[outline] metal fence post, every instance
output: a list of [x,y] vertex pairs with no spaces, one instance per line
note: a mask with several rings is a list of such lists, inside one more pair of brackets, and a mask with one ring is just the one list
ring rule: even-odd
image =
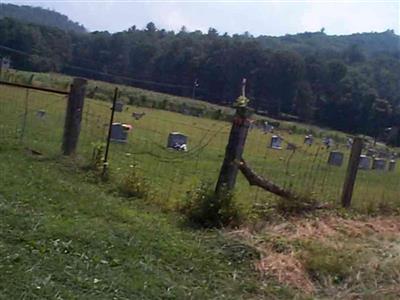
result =
[[113,120],[114,120],[115,108],[116,103],[118,96],[119,93],[118,88],[115,88],[112,106],[111,111],[112,109],[109,124],[108,133],[107,137],[105,153],[103,163],[103,168],[102,175],[104,176],[106,174],[108,165],[108,159],[109,149],[111,137]]
[[73,82],[71,86],[67,104],[65,121],[63,138],[62,147],[62,151],[64,155],[71,155],[75,153],[78,143],[80,131],[80,128],[82,117],[87,80],[82,78],[74,78]]

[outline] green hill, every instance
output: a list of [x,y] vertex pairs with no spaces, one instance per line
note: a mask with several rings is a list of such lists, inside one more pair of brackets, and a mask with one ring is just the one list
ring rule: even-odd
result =
[[86,32],[85,27],[76,22],[71,21],[68,17],[62,14],[55,11],[50,10],[39,7],[26,6],[26,5],[21,6],[10,4],[0,4],[0,19],[8,17],[8,18],[12,18],[22,22],[54,27],[67,31],[72,31],[82,33]]

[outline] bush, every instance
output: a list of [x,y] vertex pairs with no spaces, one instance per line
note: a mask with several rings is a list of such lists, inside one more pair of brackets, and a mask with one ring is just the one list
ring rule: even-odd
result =
[[144,199],[148,199],[150,195],[150,188],[147,180],[141,173],[139,168],[137,164],[135,164],[130,166],[130,171],[123,179],[119,188],[120,191],[124,196]]
[[228,225],[237,226],[240,222],[240,212],[235,202],[233,193],[229,192],[222,192],[218,197],[215,193],[212,185],[208,183],[203,183],[193,191],[188,191],[185,200],[185,201],[179,210],[187,217],[188,221],[195,225],[207,228],[220,227]]

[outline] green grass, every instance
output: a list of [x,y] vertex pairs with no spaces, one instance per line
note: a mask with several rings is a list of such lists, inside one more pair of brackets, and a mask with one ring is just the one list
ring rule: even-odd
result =
[[[259,255],[248,243],[228,237],[219,231],[194,231],[186,227],[181,216],[172,211],[187,197],[187,192],[204,181],[215,183],[222,161],[230,127],[230,122],[188,116],[174,112],[139,106],[127,106],[128,110],[116,114],[116,120],[134,125],[127,144],[112,144],[110,151],[110,170],[111,180],[107,183],[98,182],[92,173],[80,167],[88,163],[95,143],[104,141],[110,112],[110,103],[101,99],[86,98],[78,154],[73,161],[60,156],[60,152],[66,101],[65,97],[39,92],[0,86],[0,257],[0,299],[246,299],[288,299],[305,297],[302,293],[293,290],[269,277],[260,280],[252,265]],[[333,167],[326,164],[329,151],[321,148],[321,142],[309,148],[302,145],[303,135],[278,131],[286,140],[302,146],[294,155],[288,150],[276,151],[266,147],[271,136],[252,129],[247,141],[244,157],[256,171],[282,185],[327,202],[338,203],[346,167]],[[347,254],[329,245],[298,243],[294,245],[282,243],[278,247],[299,247],[306,271],[316,276],[317,294],[325,298],[347,290],[349,281],[361,295],[377,295],[379,289],[373,286],[378,280],[380,285],[391,287],[398,271],[388,266],[375,277],[372,265],[368,265],[369,248],[362,252],[361,272],[368,284],[358,284],[358,268],[354,267]],[[360,171],[354,195],[354,208],[363,212],[374,213],[389,211],[399,207],[399,167],[395,173]],[[121,180],[130,172],[132,164],[138,164],[140,171],[147,179],[152,190],[152,198],[147,200],[122,197],[119,191]],[[273,203],[276,199],[268,193],[249,186],[243,177],[239,174],[235,196],[245,213],[250,214],[252,206],[257,203]],[[189,152],[179,153],[165,149],[167,137],[170,131],[181,131],[189,136]],[[35,84],[61,81],[53,87],[66,88],[69,78],[60,76],[39,74]],[[350,239],[342,242],[349,245],[351,255],[357,255],[364,242]],[[366,245],[378,253],[377,260],[387,252],[378,242],[372,246],[370,240]],[[146,111],[146,116],[137,122],[130,117],[133,111]],[[305,131],[304,125],[284,123],[284,129],[293,126]],[[45,119],[37,118],[37,110],[46,110]],[[102,83],[110,92],[114,85]],[[41,156],[29,154],[32,150],[40,152]],[[398,256],[390,264],[398,266]],[[341,146],[341,150],[348,156],[348,150]],[[155,93],[155,98],[164,96]],[[124,87],[129,94],[131,88]]]
[[[127,105],[122,113],[116,113],[115,121],[130,123],[134,126],[127,144],[112,144],[110,150],[110,164],[114,179],[121,180],[129,171],[129,166],[136,162],[150,182],[160,204],[167,208],[173,208],[184,198],[185,193],[204,181],[215,183],[221,166],[231,124],[229,122],[189,116],[170,111]],[[290,134],[285,130],[277,131],[285,140],[301,146],[294,154],[288,150],[277,151],[267,147],[271,134],[266,135],[259,130],[255,129],[250,131],[246,145],[244,157],[257,172],[270,179],[303,195],[319,199],[323,202],[339,203],[347,163],[340,167],[329,166],[326,162],[330,152],[323,147],[320,138],[313,147],[303,146],[303,134]],[[66,101],[64,96],[30,90],[27,100],[28,108],[23,143],[29,147],[50,156],[58,155],[60,151]],[[400,167],[394,172],[359,171],[352,204],[358,210],[370,213],[382,208],[399,208],[398,196],[399,192],[398,180],[400,173]],[[90,159],[94,143],[105,140],[110,113],[110,103],[99,99],[87,98],[85,103],[79,149],[79,153],[86,160]],[[1,86],[0,114],[5,121],[1,124],[0,133],[4,138],[11,140],[21,136],[27,94],[25,90]],[[244,178],[239,174],[237,185],[236,196],[245,213],[249,212],[254,203],[274,203],[275,197],[255,187],[250,187]],[[176,153],[165,148],[168,134],[173,131],[180,131],[189,136],[189,151],[185,153]],[[34,82],[54,83],[54,87],[61,88],[69,78],[64,76],[39,74],[35,76]],[[291,123],[282,123],[283,128],[296,128],[301,131],[307,130],[303,125]],[[133,111],[147,113],[139,122],[130,117]],[[90,81],[90,85],[95,84],[111,91],[113,85]],[[43,108],[47,114],[44,119],[39,119],[35,113]],[[339,149],[345,153],[345,163],[347,160],[349,150],[344,146],[339,144]],[[137,93],[138,89],[122,87],[125,92]],[[329,132],[333,135],[346,136],[342,133]],[[158,94],[154,95],[150,92],[151,97],[160,98]],[[318,128],[310,128],[316,133]]]
[[128,201],[115,195],[105,187],[88,182],[86,175],[67,163],[39,159],[27,155],[20,150],[2,147],[0,154],[1,181],[0,188],[0,299],[240,299],[247,299],[273,296],[292,297],[291,291],[271,282],[269,287],[259,286],[251,265],[256,254],[251,248],[237,253],[238,242],[228,240],[216,232],[202,232],[185,230],[176,215],[167,215],[145,207],[138,201]]

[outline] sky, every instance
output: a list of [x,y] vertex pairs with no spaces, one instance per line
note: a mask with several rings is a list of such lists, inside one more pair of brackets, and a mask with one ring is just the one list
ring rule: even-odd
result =
[[144,28],[147,23],[151,21],[155,23],[157,28],[178,31],[184,25],[189,31],[198,30],[205,32],[211,27],[215,28],[218,32],[231,34],[248,32],[255,36],[262,35],[271,35],[275,36],[298,33],[307,31],[314,32],[325,28],[325,34],[348,34],[360,32],[381,32],[392,28],[398,35],[400,31],[400,0],[335,0],[283,0],[279,1],[263,0],[179,0],[175,1],[167,0],[117,0],[113,1],[101,0],[70,0],[62,1],[58,0],[10,1],[0,0],[2,2],[24,5],[39,6],[52,9],[66,15],[71,19],[82,24],[90,31],[103,30],[114,32],[125,30],[134,25],[138,28]]

